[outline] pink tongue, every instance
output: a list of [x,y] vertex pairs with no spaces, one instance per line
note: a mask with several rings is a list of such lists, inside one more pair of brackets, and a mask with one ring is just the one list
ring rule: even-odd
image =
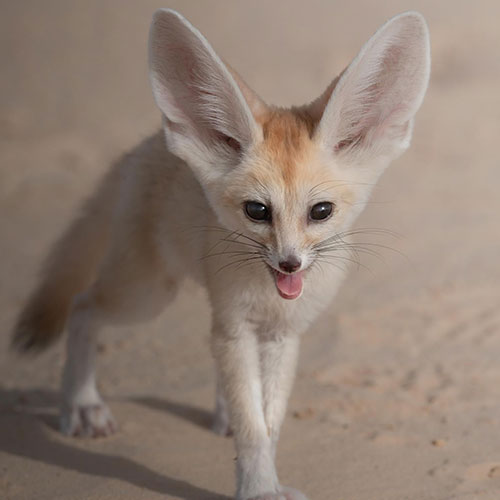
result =
[[301,294],[303,283],[302,276],[303,278],[303,272],[299,272],[289,275],[278,272],[276,272],[276,285],[281,296],[286,299],[295,299]]

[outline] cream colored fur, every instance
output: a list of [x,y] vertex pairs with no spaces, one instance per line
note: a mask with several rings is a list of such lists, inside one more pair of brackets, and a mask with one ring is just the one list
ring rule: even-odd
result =
[[[207,288],[213,310],[211,345],[217,372],[215,431],[223,435],[233,431],[237,453],[237,500],[301,500],[306,496],[280,484],[274,463],[277,442],[295,372],[300,336],[333,298],[343,278],[345,263],[350,260],[348,231],[383,169],[409,145],[413,117],[422,101],[428,82],[430,61],[427,28],[420,14],[409,12],[393,18],[372,37],[353,62],[312,105],[283,110],[268,106],[219,58],[202,35],[177,13],[167,9],[155,13],[150,36],[151,81],[156,101],[163,115],[163,129],[118,162],[77,220],[54,247],[40,285],[19,318],[13,343],[23,351],[45,346],[61,333],[70,310],[67,360],[63,380],[62,431],[71,435],[105,436],[116,429],[113,417],[97,391],[95,374],[96,338],[101,325],[127,323],[155,316],[171,301],[183,279],[189,275]],[[284,300],[277,290],[282,262],[292,257],[299,261],[301,292],[296,300]],[[272,220],[258,223],[245,214],[246,201],[259,201],[272,209]],[[321,222],[309,219],[311,207],[320,202],[334,203],[333,215]]]

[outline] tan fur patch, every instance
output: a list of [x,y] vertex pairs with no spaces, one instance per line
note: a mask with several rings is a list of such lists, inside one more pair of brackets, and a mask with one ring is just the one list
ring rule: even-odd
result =
[[284,181],[287,186],[293,184],[298,174],[298,167],[300,164],[300,160],[305,154],[311,142],[311,137],[314,130],[315,124],[311,118],[302,110],[297,108],[287,109],[283,109],[275,108],[260,117],[259,121],[263,129],[264,147],[271,161],[281,173]]

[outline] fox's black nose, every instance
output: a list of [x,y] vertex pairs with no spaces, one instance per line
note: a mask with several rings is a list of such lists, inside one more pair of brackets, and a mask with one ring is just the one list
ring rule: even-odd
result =
[[294,256],[289,256],[285,259],[287,260],[281,261],[279,262],[279,266],[281,270],[288,273],[292,273],[296,271],[300,268],[301,264],[301,260],[298,258]]

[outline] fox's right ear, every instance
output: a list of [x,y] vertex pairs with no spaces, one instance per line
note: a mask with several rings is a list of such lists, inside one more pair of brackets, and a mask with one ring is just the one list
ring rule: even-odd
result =
[[169,149],[201,172],[204,177],[220,174],[230,165],[235,165],[241,156],[262,133],[254,117],[264,109],[265,105],[256,94],[247,87],[240,77],[230,70],[221,60],[200,32],[178,13],[169,9],[161,9],[155,12],[150,30],[149,49],[150,77],[156,103],[164,115],[164,125]]

